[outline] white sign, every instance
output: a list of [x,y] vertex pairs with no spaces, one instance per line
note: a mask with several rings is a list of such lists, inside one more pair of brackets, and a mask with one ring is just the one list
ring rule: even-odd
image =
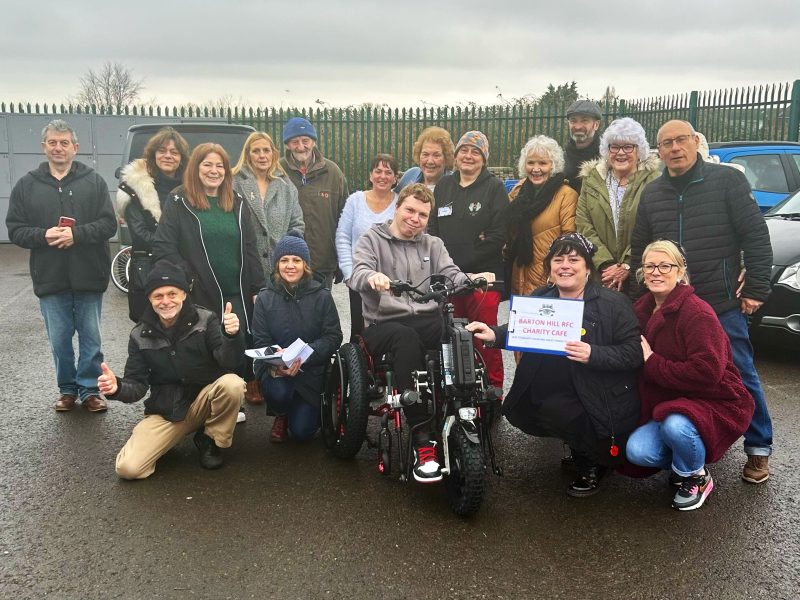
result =
[[569,299],[523,296],[512,296],[511,299],[506,348],[510,350],[566,355],[565,344],[569,341],[579,341],[581,337],[584,303],[582,299]]

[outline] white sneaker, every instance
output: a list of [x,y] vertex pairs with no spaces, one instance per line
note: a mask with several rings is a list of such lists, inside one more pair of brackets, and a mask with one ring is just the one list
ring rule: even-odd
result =
[[246,416],[245,412],[240,410],[238,413],[236,422],[237,424],[242,423],[246,421]]
[[440,466],[437,459],[436,450],[436,442],[426,442],[425,444],[414,449],[415,462],[413,469],[413,474],[416,481],[424,483],[430,483],[442,480],[442,475]]

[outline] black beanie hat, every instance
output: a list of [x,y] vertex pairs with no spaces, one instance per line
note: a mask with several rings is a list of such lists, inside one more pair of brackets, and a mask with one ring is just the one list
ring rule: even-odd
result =
[[184,270],[170,262],[163,260],[155,264],[148,277],[145,284],[145,293],[148,298],[153,291],[160,287],[171,286],[178,288],[188,293],[189,291],[189,285]]

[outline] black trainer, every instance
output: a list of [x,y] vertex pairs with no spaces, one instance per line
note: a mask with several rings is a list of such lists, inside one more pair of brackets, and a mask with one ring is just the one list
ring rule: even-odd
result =
[[599,465],[593,465],[591,466],[579,469],[578,477],[568,486],[566,492],[569,496],[576,497],[587,497],[596,494],[599,490],[599,485],[600,481],[607,471],[606,467]]
[[211,470],[220,468],[223,464],[223,460],[220,449],[216,445],[213,439],[206,435],[202,430],[198,430],[194,436],[194,442],[198,449],[200,454],[199,456],[200,464],[203,468]]

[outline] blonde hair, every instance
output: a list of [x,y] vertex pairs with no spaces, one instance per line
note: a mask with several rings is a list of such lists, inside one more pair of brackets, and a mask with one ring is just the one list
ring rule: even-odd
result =
[[648,245],[645,249],[642,255],[642,264],[636,272],[636,278],[639,283],[642,283],[644,279],[644,272],[643,268],[645,257],[652,252],[661,252],[665,254],[669,257],[673,264],[677,264],[679,269],[683,269],[683,274],[679,278],[678,283],[689,284],[690,282],[685,256],[677,244],[669,240],[656,240]]
[[257,131],[250,134],[246,140],[239,158],[232,170],[233,175],[238,174],[245,165],[251,172],[255,172],[250,159],[250,151],[251,147],[256,141],[263,140],[268,142],[272,151],[273,157],[272,161],[267,173],[267,181],[272,181],[279,177],[284,175],[284,172],[280,165],[280,155],[271,137],[265,132]]

